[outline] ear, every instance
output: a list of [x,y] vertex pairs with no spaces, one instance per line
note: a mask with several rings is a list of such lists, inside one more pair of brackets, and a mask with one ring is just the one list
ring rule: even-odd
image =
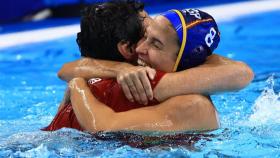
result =
[[135,56],[135,50],[134,46],[129,46],[129,42],[122,41],[118,43],[117,46],[119,51],[125,59],[130,60]]

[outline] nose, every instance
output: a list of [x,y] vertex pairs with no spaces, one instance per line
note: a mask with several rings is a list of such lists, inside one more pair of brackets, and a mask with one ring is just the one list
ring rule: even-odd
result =
[[147,48],[147,43],[145,39],[146,38],[144,38],[140,40],[138,44],[136,49],[136,53],[141,54],[147,54],[147,50],[148,46]]

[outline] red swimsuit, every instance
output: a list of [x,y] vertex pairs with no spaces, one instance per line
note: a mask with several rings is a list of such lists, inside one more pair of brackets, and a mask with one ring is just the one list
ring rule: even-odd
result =
[[[149,101],[148,105],[142,105],[135,102],[131,102],[127,100],[120,86],[115,79],[105,79],[93,78],[88,81],[88,84],[93,95],[101,102],[112,108],[115,112],[120,112],[143,107],[148,106],[150,106],[158,104],[158,102],[155,98],[151,101]],[[77,129],[78,130],[83,130],[83,129],[78,122],[78,121],[73,110],[71,103],[70,103],[66,105],[56,114],[56,115],[50,125],[42,129],[43,130],[48,131],[52,131],[57,130],[64,127]],[[154,80],[151,81],[151,84],[153,90],[157,84],[163,76],[165,73],[158,71],[157,72]]]

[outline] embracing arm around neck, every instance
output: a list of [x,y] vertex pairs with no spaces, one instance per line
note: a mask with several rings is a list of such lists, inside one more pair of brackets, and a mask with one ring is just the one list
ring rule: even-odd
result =
[[67,63],[65,63],[59,71],[58,73],[58,77],[63,80],[67,82],[76,77],[81,77],[87,79],[89,79],[95,77],[115,78],[116,77],[118,72],[124,68],[129,67],[133,66],[132,65],[125,62],[110,61],[97,59],[89,58],[82,58],[75,61]]
[[252,80],[254,76],[253,72],[245,63],[234,61],[214,54],[209,56],[207,60],[203,65],[185,70],[180,72],[173,73],[169,73],[164,76],[154,90],[154,96],[160,101],[162,101],[173,96],[189,94],[200,94],[209,95],[221,92],[226,92],[239,90],[243,88],[249,84]]

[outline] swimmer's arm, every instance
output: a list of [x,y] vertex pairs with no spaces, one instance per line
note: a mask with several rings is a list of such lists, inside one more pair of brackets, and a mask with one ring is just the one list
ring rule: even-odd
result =
[[243,88],[251,82],[254,76],[253,71],[244,63],[235,61],[213,54],[207,58],[207,61],[202,65],[197,67],[174,73],[169,73],[164,76],[154,90],[154,96],[160,101],[166,100],[168,98],[174,96],[188,94],[201,94],[208,95],[216,93],[230,91],[234,91],[239,90]]
[[115,78],[120,69],[124,67],[132,66],[129,64],[124,62],[110,61],[97,59],[89,58],[82,58],[75,61],[67,63],[65,63],[59,71],[58,73],[58,77],[63,80],[67,82],[76,77],[81,77],[86,79],[87,80],[94,77]]
[[94,77],[117,78],[118,82],[121,86],[127,99],[131,101],[131,102],[135,101],[141,104],[147,104],[149,99],[152,100],[153,96],[153,92],[148,78],[153,79],[155,75],[155,70],[148,67],[134,66],[128,63],[103,60],[88,58],[81,58],[81,59],[71,62],[64,64],[62,68],[59,70],[58,75],[59,78],[67,82],[76,77],[81,77],[87,80]]
[[[196,100],[197,102],[188,101],[182,96],[178,96],[170,99],[156,106],[154,106],[136,109],[124,112],[117,113],[107,106],[97,100],[92,94],[87,86],[86,82],[80,78],[76,78],[71,81],[69,86],[70,88],[72,106],[79,122],[84,129],[90,132],[107,131],[132,130],[159,131],[158,130],[162,131],[197,130],[216,129],[218,125],[215,118],[209,118],[206,114],[212,113],[207,110],[204,114],[199,108],[207,109],[205,104],[210,104],[207,99],[203,100],[202,104],[198,105],[200,99]],[[190,96],[189,99],[193,100],[194,97]],[[187,102],[190,106],[184,106]]]
[[[100,102],[93,96],[88,87],[83,79],[79,78],[74,78],[76,79],[71,80],[69,84],[71,96],[71,101],[74,111],[81,126],[86,130],[90,132],[105,131],[112,131],[123,130],[128,128],[132,128],[137,124],[137,130],[142,130],[146,129],[145,123],[153,123],[148,121],[144,121],[148,118],[147,116],[148,109],[143,109],[137,112],[137,113],[132,110],[127,113],[115,113],[112,109]],[[160,116],[158,112],[153,115],[148,115],[150,117],[152,117],[155,122],[164,120]],[[141,117],[136,117],[140,114]]]

